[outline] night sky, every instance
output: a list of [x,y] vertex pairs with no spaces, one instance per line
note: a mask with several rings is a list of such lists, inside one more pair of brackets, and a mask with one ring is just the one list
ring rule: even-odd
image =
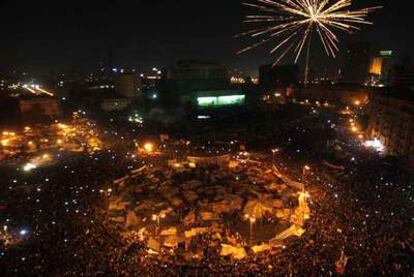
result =
[[[112,48],[114,64],[124,67],[135,67],[139,69],[170,64],[179,59],[208,59],[215,60],[225,65],[238,68],[248,73],[254,73],[259,64],[272,61],[265,51],[269,48],[259,48],[241,56],[234,53],[245,46],[248,41],[232,38],[243,30],[242,19],[248,8],[241,6],[241,0],[105,0],[98,1],[92,0],[58,0],[29,1],[17,0],[2,0],[0,4],[0,71],[16,69],[39,73],[72,69],[88,69],[96,68],[100,61],[106,61],[108,49]],[[355,0],[357,7],[382,5],[386,7],[368,18],[375,22],[375,26],[367,26],[358,36],[371,42],[374,50],[391,49],[397,53],[398,59],[413,56],[410,52],[414,41],[411,20],[411,0]],[[316,46],[312,64],[322,67],[339,63],[340,59],[333,61],[322,56]],[[345,47],[348,36],[341,36],[342,40],[341,48]]]

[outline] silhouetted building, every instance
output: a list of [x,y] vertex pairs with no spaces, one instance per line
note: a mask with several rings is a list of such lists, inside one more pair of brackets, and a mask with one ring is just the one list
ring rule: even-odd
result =
[[39,122],[50,121],[59,118],[62,114],[61,106],[59,101],[55,97],[41,96],[25,96],[18,99],[21,118],[23,122]]
[[190,61],[180,61],[174,66],[167,68],[166,73],[166,80],[171,83],[173,83],[180,95],[187,95],[191,94],[195,91],[209,89],[209,90],[222,89],[228,87],[230,83],[228,73],[226,68],[212,62]]
[[259,69],[259,82],[262,89],[266,92],[273,92],[279,89],[285,89],[290,86],[294,85],[298,83],[299,73],[299,69],[297,65],[279,65],[275,66],[269,65],[262,65]]
[[368,130],[367,132],[369,137],[379,139],[385,146],[386,153],[399,156],[406,158],[410,165],[410,166],[414,167],[414,98],[412,94],[408,92],[406,93],[394,94],[384,95],[386,94],[373,93],[370,98],[369,113],[370,116]]
[[355,103],[359,103],[363,104],[369,102],[369,96],[372,90],[371,88],[358,85],[346,84],[341,84],[337,85],[313,85],[306,87],[301,87],[295,90],[294,94],[297,98],[302,99],[325,101],[329,103],[333,103],[347,105],[354,105]]
[[414,89],[414,66],[395,66],[391,72],[391,78],[390,76],[392,86],[398,89],[403,90],[409,90],[413,91]]
[[194,106],[198,108],[212,108],[230,106],[236,106],[245,104],[246,96],[240,88],[236,88],[231,85],[229,75],[226,68],[211,62],[189,61],[181,61],[176,65],[166,69],[165,74],[163,97],[166,97],[172,101],[176,101],[187,106]]
[[120,73],[115,75],[114,80],[114,84],[116,93],[120,96],[128,98],[135,98],[140,96],[140,89],[139,91],[140,86],[138,77],[135,72],[127,72],[129,73],[123,72],[125,73]]
[[131,100],[128,98],[106,98],[105,100],[104,98],[100,104],[102,110],[106,112],[115,112],[124,110],[129,107],[130,103],[131,105]]
[[344,67],[342,72],[343,74],[341,82],[345,83],[362,85],[366,82],[368,74],[369,69],[370,57],[370,43],[362,41],[352,42],[348,44],[345,58],[345,62]]

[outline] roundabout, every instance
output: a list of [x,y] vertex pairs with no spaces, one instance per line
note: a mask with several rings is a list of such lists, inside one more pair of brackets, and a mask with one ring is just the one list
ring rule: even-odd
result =
[[228,161],[216,163],[218,159],[209,157],[208,162],[192,157],[185,162],[170,161],[165,165],[148,164],[133,170],[126,176],[114,181],[111,187],[101,191],[106,200],[105,224],[116,231],[122,238],[134,243],[139,243],[151,259],[164,260],[170,257],[180,260],[184,263],[202,261],[206,255],[239,260],[251,258],[260,253],[285,248],[287,242],[301,237],[305,231],[305,223],[310,217],[311,212],[307,201],[309,196],[303,185],[280,173],[276,167],[258,160],[242,159],[238,156],[232,156]]

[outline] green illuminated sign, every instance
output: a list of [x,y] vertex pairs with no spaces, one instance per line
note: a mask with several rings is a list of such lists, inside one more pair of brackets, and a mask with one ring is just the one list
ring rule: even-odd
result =
[[203,107],[219,107],[226,106],[239,105],[243,105],[245,102],[245,95],[231,95],[227,96],[211,96],[199,97],[197,98],[198,106]]
[[380,51],[380,56],[392,56],[393,52],[390,50],[382,50],[384,51]]

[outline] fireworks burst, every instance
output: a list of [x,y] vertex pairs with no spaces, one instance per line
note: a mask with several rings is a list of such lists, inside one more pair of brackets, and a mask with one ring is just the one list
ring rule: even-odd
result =
[[278,43],[270,52],[271,54],[278,55],[274,65],[278,63],[292,50],[295,56],[295,64],[298,61],[308,41],[308,56],[309,52],[311,39],[313,32],[317,32],[325,51],[328,56],[336,57],[336,54],[339,50],[338,46],[339,40],[335,32],[340,31],[351,33],[361,29],[357,26],[373,23],[365,20],[369,13],[382,7],[374,7],[357,10],[349,10],[353,0],[255,0],[255,3],[244,3],[244,5],[251,7],[257,10],[258,14],[246,16],[244,23],[251,24],[250,30],[239,35],[237,37],[247,36],[258,40],[257,42],[239,51],[238,54],[243,53],[273,40]]

